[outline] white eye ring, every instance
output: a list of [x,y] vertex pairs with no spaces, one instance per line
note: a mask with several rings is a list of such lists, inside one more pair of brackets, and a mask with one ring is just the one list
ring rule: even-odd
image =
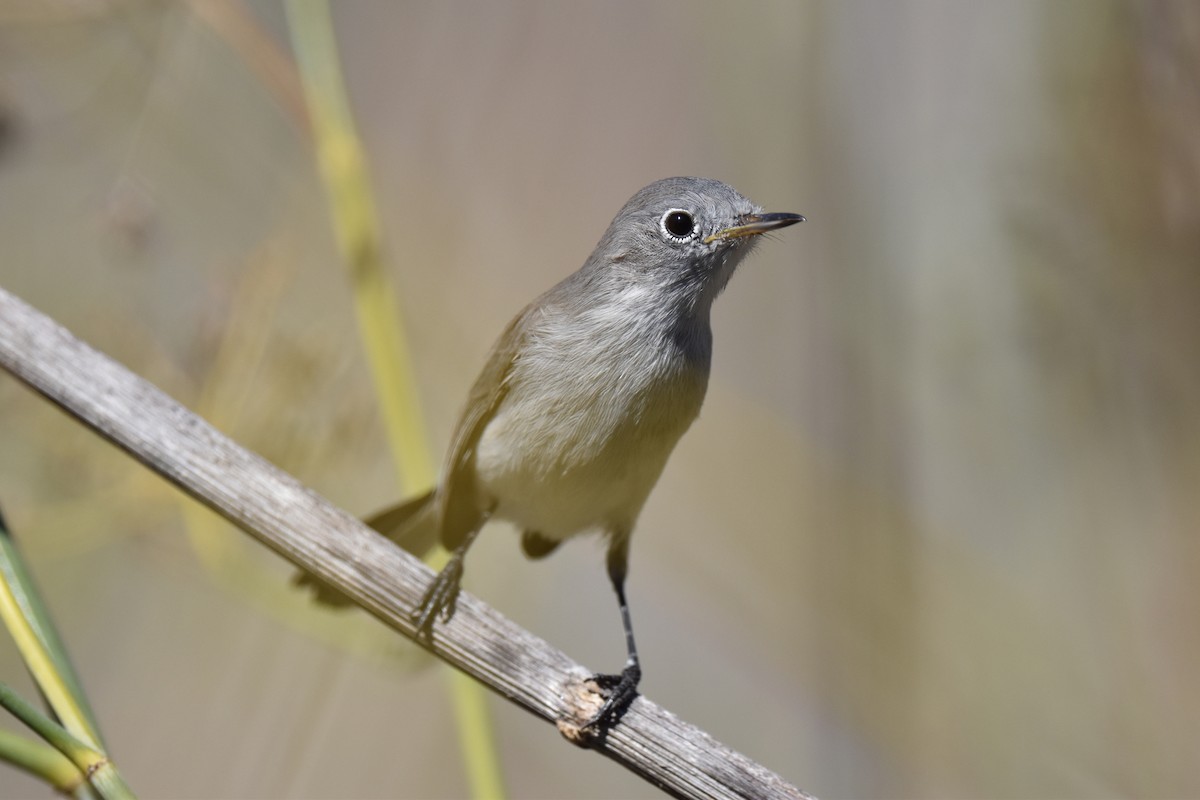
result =
[[670,239],[683,240],[694,237],[697,229],[694,217],[691,212],[683,209],[673,208],[667,211],[660,220],[660,227],[664,235]]

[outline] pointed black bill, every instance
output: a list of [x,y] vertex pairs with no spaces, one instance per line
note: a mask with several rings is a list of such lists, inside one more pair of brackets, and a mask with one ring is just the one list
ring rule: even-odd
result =
[[738,220],[739,224],[722,230],[707,237],[705,243],[757,235],[805,221],[805,217],[801,215],[792,213],[762,213],[744,215]]

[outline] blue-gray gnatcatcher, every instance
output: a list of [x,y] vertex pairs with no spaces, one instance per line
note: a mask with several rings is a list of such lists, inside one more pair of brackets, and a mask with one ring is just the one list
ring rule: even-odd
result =
[[[504,330],[472,388],[435,490],[377,514],[367,523],[419,556],[437,539],[453,553],[414,614],[419,630],[429,637],[438,614],[447,620],[453,613],[466,552],[488,518],[508,519],[522,531],[522,549],[531,559],[546,556],[564,540],[584,531],[598,530],[608,538],[607,568],[620,608],[629,657],[620,675],[596,676],[608,697],[585,729],[615,719],[634,697],[641,674],[625,591],[630,533],[674,446],[699,413],[708,382],[712,341],[709,309],[759,235],[805,220],[796,213],[765,213],[724,182],[684,176],[660,180],[640,190],[621,209],[582,268],[527,306]],[[335,603],[345,598],[318,584],[317,598]]]

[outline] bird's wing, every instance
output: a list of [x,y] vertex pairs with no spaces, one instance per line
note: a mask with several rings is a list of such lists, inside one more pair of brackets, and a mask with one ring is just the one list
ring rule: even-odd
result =
[[476,486],[474,462],[477,444],[484,430],[507,394],[509,378],[525,338],[526,322],[536,308],[531,304],[509,323],[495,344],[484,367],[471,389],[466,406],[453,435],[438,497],[441,507],[441,541],[445,547],[452,550],[471,532],[478,529],[492,509],[486,506],[488,499],[479,497]]

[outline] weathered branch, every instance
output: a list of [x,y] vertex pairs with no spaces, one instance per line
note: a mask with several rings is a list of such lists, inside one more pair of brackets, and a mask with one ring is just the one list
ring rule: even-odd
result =
[[[0,288],[0,365],[75,417],[293,563],[332,584],[386,624],[412,639],[416,633],[409,617],[432,573],[421,563],[258,456],[243,449],[149,383],[78,340],[52,320]],[[436,627],[432,644],[422,641],[434,654],[551,723],[579,717],[578,698],[587,694],[581,681],[591,673],[545,642],[524,630],[464,591],[452,620]],[[770,771],[735,752],[641,696],[615,726],[591,746],[675,796],[690,798],[803,798],[808,797]]]

